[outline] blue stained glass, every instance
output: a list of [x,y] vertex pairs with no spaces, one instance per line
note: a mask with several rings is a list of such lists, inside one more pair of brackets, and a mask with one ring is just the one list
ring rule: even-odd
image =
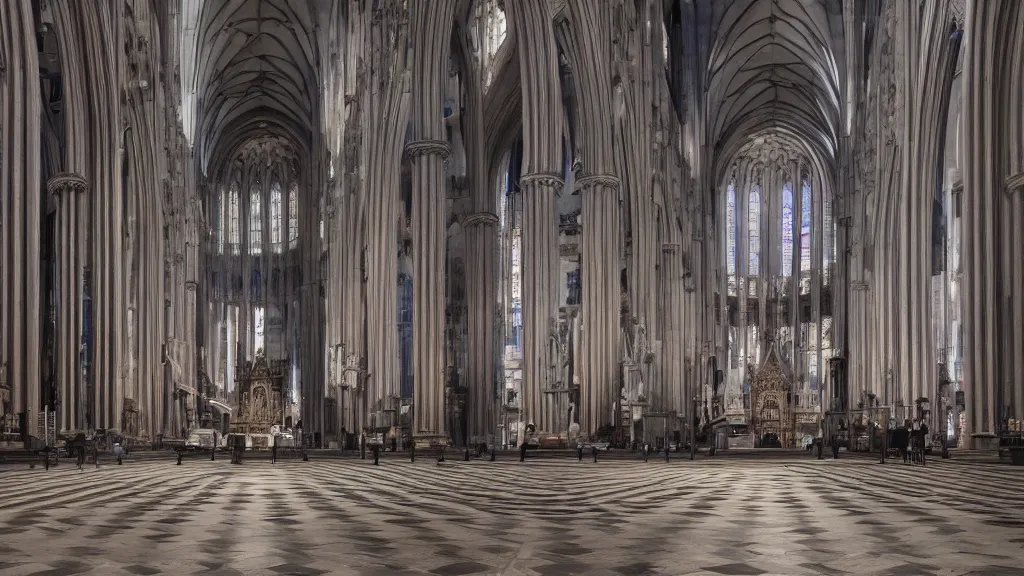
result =
[[749,197],[748,222],[749,250],[749,264],[748,275],[753,276],[759,275],[760,227],[760,213],[761,209],[760,196],[760,190],[758,186],[754,186]]
[[783,188],[782,205],[782,273],[784,277],[788,277],[792,275],[793,238],[793,228],[794,224],[793,219],[793,193],[791,184],[787,183]]
[[734,184],[730,183],[728,187],[726,216],[727,220],[727,274],[733,277],[736,273],[736,259],[737,239],[736,230],[737,226],[736,211],[736,197]]
[[810,245],[811,213],[812,204],[811,186],[809,180],[803,182],[802,194],[801,235],[801,263],[800,267],[801,271],[810,271],[811,249]]

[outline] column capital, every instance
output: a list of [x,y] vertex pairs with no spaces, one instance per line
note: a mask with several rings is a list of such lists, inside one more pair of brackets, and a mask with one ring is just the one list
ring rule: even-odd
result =
[[520,187],[536,184],[534,185],[546,186],[554,188],[556,192],[560,192],[564,185],[564,181],[561,175],[556,173],[540,172],[520,176],[519,183]]
[[499,219],[497,215],[489,212],[476,212],[465,216],[462,223],[464,227],[475,226],[497,226],[499,223]]
[[405,155],[406,159],[411,160],[419,156],[428,155],[439,155],[446,162],[451,153],[451,147],[446,141],[440,140],[417,140],[406,143],[405,150]]
[[187,291],[191,292],[195,292],[197,287],[197,283],[194,281],[185,281],[185,287]]
[[85,178],[79,174],[71,173],[60,173],[50,178],[47,183],[47,190],[50,195],[58,195],[62,192],[85,192],[88,188],[88,184]]
[[592,189],[600,186],[617,190],[620,185],[620,181],[618,177],[610,174],[590,174],[577,179],[576,182],[574,194],[581,192],[587,189]]
[[675,253],[681,248],[681,244],[677,242],[670,242],[668,243],[663,243],[662,248],[663,252],[668,253]]
[[851,289],[857,291],[866,291],[870,289],[870,285],[869,282],[861,280],[856,281],[851,281],[850,284]]

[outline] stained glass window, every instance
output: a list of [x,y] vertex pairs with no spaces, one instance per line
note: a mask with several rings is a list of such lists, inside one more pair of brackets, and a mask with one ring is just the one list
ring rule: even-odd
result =
[[726,223],[727,229],[727,270],[729,276],[734,276],[736,273],[737,262],[736,257],[737,240],[736,233],[737,224],[736,219],[736,204],[735,185],[730,182],[727,193]]
[[792,276],[793,236],[793,200],[794,202],[792,187],[791,183],[786,183],[783,189],[782,202],[782,276],[787,277]]
[[213,216],[215,220],[214,227],[214,240],[217,253],[224,254],[226,227],[225,208],[227,192],[223,186],[215,196],[215,205],[212,210]]
[[298,187],[297,183],[292,183],[289,192],[289,212],[288,216],[289,222],[289,243],[291,248],[297,247],[298,237],[299,232],[298,227]]
[[275,182],[271,188],[270,207],[271,243],[275,252],[280,252],[282,243],[283,213],[281,183]]
[[250,254],[257,255],[262,253],[262,229],[261,200],[258,188],[253,188],[250,194],[250,213],[249,217],[250,223]]
[[823,203],[823,240],[824,256],[823,283],[828,286],[831,278],[831,266],[835,259],[835,224],[832,212],[832,202],[831,197],[825,196]]
[[254,350],[258,351],[264,348],[265,337],[264,332],[265,309],[262,307],[256,307],[254,310]]
[[240,253],[239,203],[239,186],[237,182],[234,182],[230,189],[228,207],[229,213],[228,244],[230,248],[231,254],[236,255]]
[[521,230],[518,228],[513,228],[512,232],[511,255],[511,288],[512,332],[512,344],[517,350],[521,349],[523,325],[521,302]]
[[750,193],[749,199],[748,218],[749,252],[749,266],[748,275],[755,276],[759,275],[760,227],[759,228],[761,207],[760,198],[760,190],[758,186],[754,186]]
[[811,186],[809,180],[804,180],[802,192],[801,237],[801,261],[800,268],[801,272],[810,271],[811,267],[811,239],[810,235],[811,225]]

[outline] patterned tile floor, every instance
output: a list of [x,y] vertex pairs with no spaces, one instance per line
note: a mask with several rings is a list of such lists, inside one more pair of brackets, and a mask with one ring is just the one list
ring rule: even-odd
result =
[[179,467],[168,461],[131,462],[79,470],[63,465],[54,470],[0,469],[0,576],[92,574],[99,575],[375,575],[430,574],[438,576],[489,574],[557,576],[670,574],[747,575],[1021,575],[1024,562],[1024,470],[1007,466],[931,461],[926,468],[857,460],[759,460],[733,458],[720,460],[580,463],[573,461],[412,463],[386,460],[377,468],[368,461],[250,462],[238,467],[223,461],[190,461]]

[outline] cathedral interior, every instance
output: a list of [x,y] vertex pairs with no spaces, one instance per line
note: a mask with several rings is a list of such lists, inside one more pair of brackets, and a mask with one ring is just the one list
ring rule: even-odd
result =
[[1024,3],[1009,0],[131,0],[8,0],[0,3],[0,414],[5,444],[106,429],[143,446],[184,440],[194,430],[294,430],[309,447],[343,448],[370,434],[396,438],[404,446],[574,446],[579,443],[680,445],[698,431],[719,447],[801,446],[838,413],[855,422],[924,422],[952,446],[980,450],[1021,429],[1024,394]]

